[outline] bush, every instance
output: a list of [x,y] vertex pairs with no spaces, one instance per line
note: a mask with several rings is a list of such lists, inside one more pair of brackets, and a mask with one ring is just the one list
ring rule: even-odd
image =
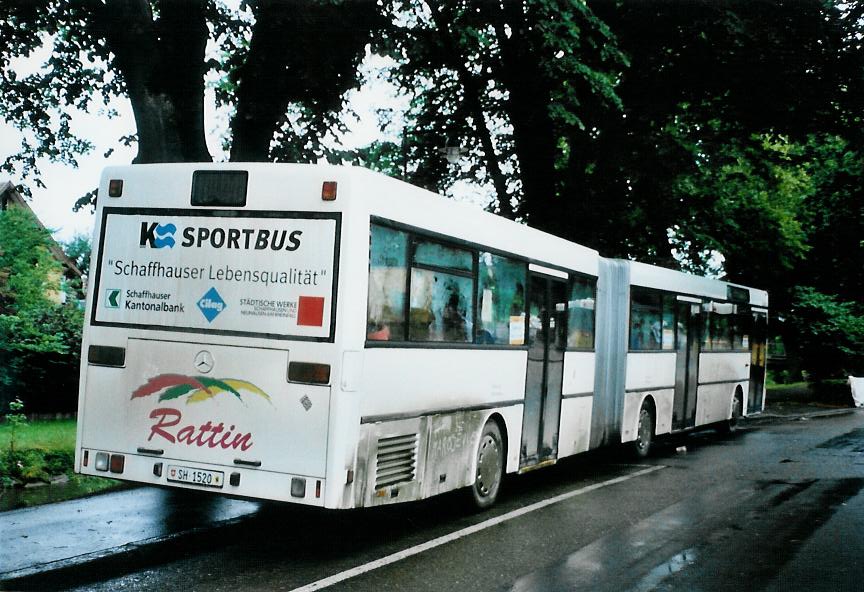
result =
[[787,321],[797,340],[796,347],[802,368],[807,374],[809,380],[817,382],[832,378],[843,378],[864,373],[864,312],[860,303],[838,301],[834,296],[823,294],[810,287],[795,288],[793,306]]
[[[61,294],[60,267],[50,252],[51,238],[28,211],[12,207],[0,213],[0,411],[17,396],[24,401],[29,413],[72,412],[76,406],[83,312],[74,304],[57,304],[56,297]],[[75,297],[66,299],[74,302]]]

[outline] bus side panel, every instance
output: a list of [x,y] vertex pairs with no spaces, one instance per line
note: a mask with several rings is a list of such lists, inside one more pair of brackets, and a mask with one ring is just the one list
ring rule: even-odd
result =
[[420,499],[423,483],[422,479],[428,439],[428,417],[419,417],[401,420],[361,425],[357,472],[360,481],[355,488],[355,505],[359,507],[380,505]]
[[[361,415],[367,422],[379,420],[383,421],[406,417],[437,414],[468,408],[491,410],[523,404],[528,351],[521,349],[466,349],[458,350],[439,348],[367,348],[365,352],[362,385],[368,396],[362,397]],[[521,417],[517,426],[508,425],[510,446],[508,450],[507,472],[518,469]]]
[[558,454],[560,458],[588,450],[591,425],[591,415],[593,406],[595,359],[595,352],[565,352],[564,373]]
[[748,391],[750,352],[716,352],[706,353],[702,352],[700,356],[698,397],[697,402],[696,425],[704,425],[726,420],[731,416],[731,404],[736,388],[740,386],[745,398]]
[[593,405],[593,396],[565,398],[562,402],[558,457],[561,458],[583,452],[588,450],[591,425],[591,417]]
[[643,403],[650,397],[654,403],[656,411],[655,434],[665,434],[671,432],[671,422],[674,394],[674,388],[653,390],[649,392],[645,391],[628,392],[625,396],[623,421],[624,429],[621,442],[629,442],[636,439],[639,414]]
[[[426,401],[430,412],[476,406],[501,407],[503,403],[521,402],[524,398],[527,351],[523,349],[463,349],[457,350],[441,348],[376,348],[368,348],[365,353],[363,384],[364,390],[376,396],[363,398],[362,415],[367,416],[394,415],[416,412],[419,406],[418,401]],[[410,399],[405,395],[412,392]]]
[[511,440],[520,434],[522,405],[492,410],[460,411],[402,420],[364,424],[361,429],[360,452],[358,462],[359,483],[355,490],[355,506],[376,506],[422,499],[471,485],[474,480],[476,455],[482,428],[493,415],[501,418],[509,447],[518,449],[518,440]]
[[626,392],[623,421],[624,430],[620,441],[627,442],[635,439],[639,413],[643,400],[650,395],[655,404],[655,434],[669,433],[671,429],[675,379],[676,355],[674,351],[637,353],[633,352],[627,354],[627,365]]

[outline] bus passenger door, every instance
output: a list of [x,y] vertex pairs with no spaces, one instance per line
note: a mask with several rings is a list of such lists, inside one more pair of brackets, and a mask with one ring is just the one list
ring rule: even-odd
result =
[[567,325],[566,311],[567,281],[531,274],[530,281],[527,336],[528,350],[527,372],[520,461],[520,467],[529,467],[557,457],[564,361]]
[[767,343],[767,314],[760,312],[754,312],[752,329],[750,337],[750,350],[751,354],[748,401],[748,413],[762,411],[766,371]]
[[698,383],[699,358],[701,341],[701,303],[680,301],[676,302],[676,370],[672,428],[676,430],[694,427],[696,419],[696,402]]

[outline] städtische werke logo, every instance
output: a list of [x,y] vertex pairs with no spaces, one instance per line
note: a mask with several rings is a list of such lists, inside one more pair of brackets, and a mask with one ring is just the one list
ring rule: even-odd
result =
[[[181,426],[182,412],[178,409],[171,407],[158,407],[150,412],[149,417],[155,421],[150,427],[148,442],[155,437],[169,442],[202,448],[238,449],[245,451],[253,446],[253,434],[237,431],[234,424],[226,426],[223,421],[209,420],[199,425],[190,424]],[[131,399],[143,398],[159,393],[158,402],[170,402],[185,397],[187,404],[211,400],[223,392],[232,395],[245,404],[240,391],[259,395],[272,404],[270,396],[252,383],[243,380],[227,378],[218,379],[201,376],[189,376],[177,374],[163,374],[150,378],[132,393]]]

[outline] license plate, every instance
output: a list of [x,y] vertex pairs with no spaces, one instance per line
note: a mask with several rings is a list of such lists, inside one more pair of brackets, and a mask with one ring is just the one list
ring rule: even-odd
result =
[[170,481],[188,483],[196,485],[211,487],[222,488],[224,483],[224,473],[222,472],[205,470],[188,467],[172,465],[168,465],[167,470],[167,479]]

